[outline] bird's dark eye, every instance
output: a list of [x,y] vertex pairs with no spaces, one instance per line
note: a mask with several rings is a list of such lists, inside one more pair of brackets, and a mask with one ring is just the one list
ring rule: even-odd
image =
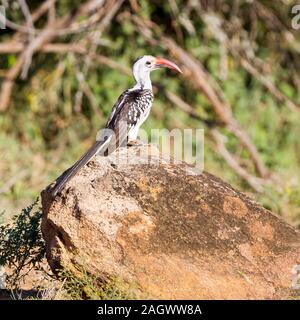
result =
[[151,63],[152,62],[148,61],[147,60],[146,65],[150,65]]

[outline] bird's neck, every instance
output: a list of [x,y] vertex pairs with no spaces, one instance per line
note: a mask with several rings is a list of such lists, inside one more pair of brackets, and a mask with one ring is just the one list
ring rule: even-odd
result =
[[152,87],[151,80],[149,82],[145,82],[143,83],[137,82],[132,88],[132,90],[145,90],[147,89],[152,91]]
[[140,74],[140,75],[136,77],[136,76],[134,77],[136,81],[136,83],[132,89],[133,90],[144,90],[149,89],[147,90],[152,90],[152,85],[150,77],[150,72],[145,72],[147,73]]

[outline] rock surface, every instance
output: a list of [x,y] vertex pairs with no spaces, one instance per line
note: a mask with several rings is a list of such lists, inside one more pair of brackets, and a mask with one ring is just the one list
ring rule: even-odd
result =
[[[117,163],[114,154],[107,157],[98,157],[79,172],[55,200],[51,198],[49,188],[42,192],[43,216],[42,229],[46,244],[48,261],[53,271],[61,266],[80,266],[89,272],[104,278],[109,277],[116,277],[134,285],[140,297],[164,299],[275,299],[294,298],[299,292],[291,288],[292,269],[300,260],[300,233],[277,216],[214,176],[205,172],[197,175],[186,174],[190,167],[185,164],[169,164],[163,161],[152,165],[146,164],[146,154],[150,149],[153,159],[158,159],[159,153],[153,145],[119,150],[117,154],[122,163]],[[126,150],[130,159],[139,163],[134,165],[126,164]]]

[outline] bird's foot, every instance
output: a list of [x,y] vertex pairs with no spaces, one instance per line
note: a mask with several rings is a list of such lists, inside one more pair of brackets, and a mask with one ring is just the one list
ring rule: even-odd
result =
[[135,140],[130,140],[127,142],[127,146],[142,146],[147,145],[141,140],[137,139]]

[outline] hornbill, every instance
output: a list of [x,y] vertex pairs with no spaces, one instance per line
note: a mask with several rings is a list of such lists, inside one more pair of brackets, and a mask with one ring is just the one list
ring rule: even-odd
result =
[[122,93],[113,107],[105,128],[104,133],[74,165],[65,171],[55,184],[51,191],[52,195],[56,196],[70,179],[98,153],[106,155],[125,143],[133,143],[137,138],[139,129],[149,115],[152,106],[153,98],[152,86],[150,76],[151,71],[164,67],[175,70],[181,73],[180,68],[174,63],[166,59],[154,57],[149,55],[145,55],[137,59],[133,66],[133,76],[136,82],[132,88],[128,89]]

